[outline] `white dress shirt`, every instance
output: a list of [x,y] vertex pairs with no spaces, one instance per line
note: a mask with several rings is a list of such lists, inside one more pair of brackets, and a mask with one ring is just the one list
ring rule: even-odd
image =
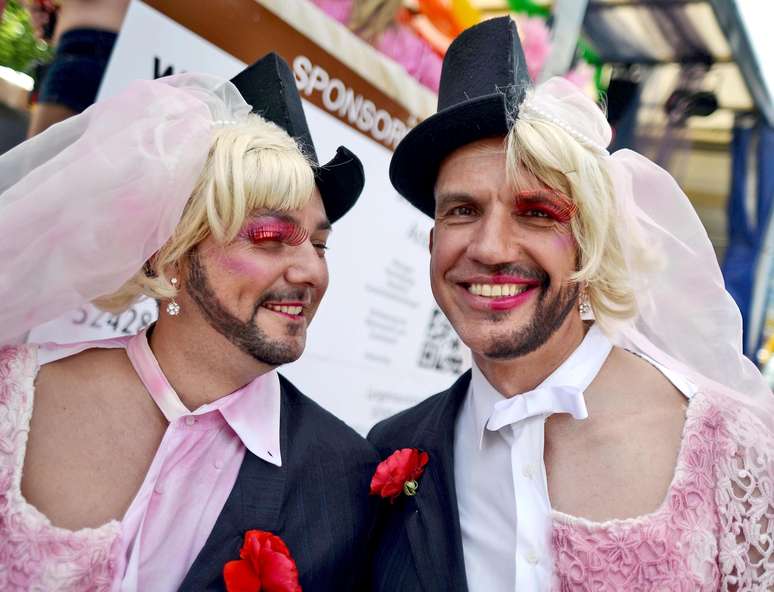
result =
[[[474,363],[472,369],[472,380],[455,425],[454,452],[455,483],[460,521],[465,568],[470,592],[531,592],[549,589],[553,578],[553,559],[550,545],[551,511],[544,460],[544,425],[546,417],[557,412],[571,413],[576,419],[585,419],[587,415],[583,392],[597,375],[612,349],[612,344],[597,326],[593,324],[582,342],[569,358],[533,391],[507,399],[489,383]],[[657,366],[687,397],[691,387],[681,378]]]

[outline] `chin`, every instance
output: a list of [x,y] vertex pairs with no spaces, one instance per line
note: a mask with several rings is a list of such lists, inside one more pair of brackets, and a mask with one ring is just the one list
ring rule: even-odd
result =
[[459,333],[460,340],[474,353],[484,355],[488,349],[492,342],[491,333],[486,333],[478,331],[472,332],[467,332],[463,331]]
[[473,353],[491,360],[503,360],[516,359],[533,351],[540,345],[521,339],[521,332],[511,324],[512,330],[495,332],[483,330],[461,336],[461,340],[468,346]]
[[288,350],[288,363],[294,362],[298,360],[302,355],[305,349],[303,343],[300,347],[294,348]]
[[260,340],[252,341],[241,344],[240,348],[258,362],[276,367],[290,363],[299,359],[304,350],[304,341],[299,342],[294,340],[266,340]]

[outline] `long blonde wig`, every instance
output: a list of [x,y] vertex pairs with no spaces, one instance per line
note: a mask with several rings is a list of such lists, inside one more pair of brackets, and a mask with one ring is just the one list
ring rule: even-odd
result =
[[[516,117],[506,140],[507,165],[510,177],[517,184],[520,171],[527,171],[548,187],[571,198],[578,210],[571,222],[571,230],[578,246],[578,269],[569,279],[585,287],[596,319],[603,328],[610,328],[614,322],[633,318],[637,312],[633,271],[651,271],[659,266],[660,261],[637,235],[622,235],[627,226],[621,223],[621,211],[617,203],[612,182],[603,163],[604,155],[582,143],[564,126],[541,116]],[[638,270],[629,269],[633,264]]]
[[156,299],[167,299],[176,295],[177,290],[170,282],[167,272],[182,262],[190,251],[209,236],[224,245],[232,241],[251,213],[257,209],[290,210],[304,207],[311,199],[314,186],[314,176],[310,163],[294,141],[284,130],[252,113],[247,119],[236,124],[214,129],[212,143],[206,162],[174,233],[149,262],[114,293],[95,299],[94,304],[100,308],[115,313],[123,311],[142,295]]

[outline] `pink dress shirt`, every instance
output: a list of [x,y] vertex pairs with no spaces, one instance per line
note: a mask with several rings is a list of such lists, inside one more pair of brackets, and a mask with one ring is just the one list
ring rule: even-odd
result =
[[[61,346],[25,346],[0,350],[0,590],[55,589],[59,590],[172,591],[178,588],[207,539],[235,483],[246,448],[260,458],[280,467],[281,463],[279,436],[280,408],[280,387],[277,372],[265,374],[238,390],[192,412],[185,407],[164,376],[143,333],[133,337]],[[121,521],[112,521],[97,528],[72,531],[55,527],[21,496],[20,486],[24,455],[34,395],[34,379],[41,363],[65,357],[93,347],[125,347],[132,365],[169,424],[143,482]]]

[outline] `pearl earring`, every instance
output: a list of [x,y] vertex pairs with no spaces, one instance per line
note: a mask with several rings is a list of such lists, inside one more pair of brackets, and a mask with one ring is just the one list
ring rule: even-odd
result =
[[582,319],[586,320],[592,318],[592,308],[589,301],[589,297],[587,292],[585,288],[580,292],[579,304],[578,308]]
[[[166,305],[166,312],[171,316],[175,316],[179,315],[181,310],[180,305],[176,302],[174,297],[172,297],[170,302]],[[174,277],[170,279],[170,281],[173,287],[177,287],[178,279]]]

